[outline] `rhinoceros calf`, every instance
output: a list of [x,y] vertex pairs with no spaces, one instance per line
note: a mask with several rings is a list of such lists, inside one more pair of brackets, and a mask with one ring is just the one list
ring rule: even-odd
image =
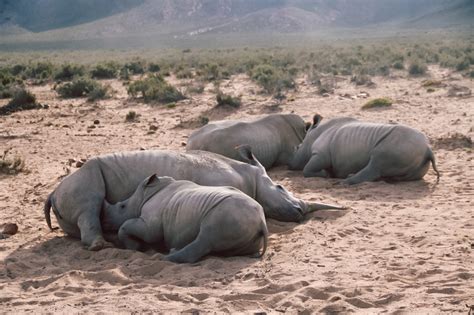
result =
[[306,131],[306,124],[300,116],[293,114],[273,114],[257,120],[249,122],[235,121],[221,121],[211,123],[195,131],[190,136],[186,148],[190,150],[202,150],[217,153],[238,160],[243,161],[241,157],[235,149],[235,147],[243,144],[250,145],[256,157],[265,168],[268,169],[273,166],[282,165],[286,165],[292,158],[296,148],[304,139]]
[[238,189],[258,202],[263,208],[267,217],[283,221],[300,222],[306,213],[321,209],[343,209],[333,206],[316,203],[307,203],[296,198],[281,186],[274,184],[263,167],[255,158],[247,146],[237,148],[248,163],[239,162],[214,153],[201,151],[194,151],[183,153],[162,150],[129,152],[104,155],[90,159],[78,170],[64,179],[48,197],[45,203],[44,211],[47,224],[51,229],[50,209],[52,207],[60,227],[69,235],[80,238],[83,244],[91,250],[99,250],[106,246],[111,246],[103,238],[99,217],[104,199],[111,203],[115,203],[131,196],[136,189],[139,183],[152,174],[188,180],[201,185],[212,186],[230,186]]
[[[101,220],[105,230],[115,230],[119,228],[118,236],[121,242],[126,248],[137,250],[141,248],[142,242],[159,245],[173,251],[164,259],[179,263],[192,263],[211,253],[217,253],[230,256],[249,255],[262,256],[266,249],[268,233],[263,210],[261,206],[254,200],[233,187],[217,187],[201,186],[189,181],[181,180],[177,181],[169,177],[159,177],[152,175],[143,181],[132,196],[126,200],[112,205],[105,202]],[[263,246],[262,254],[258,253]]]
[[423,133],[404,125],[361,122],[352,118],[337,118],[319,125],[322,118],[316,114],[314,118],[314,124],[306,136],[289,165],[290,169],[303,169],[304,177],[328,177],[347,178],[344,182],[348,184],[354,184],[381,179],[392,181],[405,181],[421,179],[428,172],[430,161],[439,179],[440,175],[436,167],[435,159],[426,137]]

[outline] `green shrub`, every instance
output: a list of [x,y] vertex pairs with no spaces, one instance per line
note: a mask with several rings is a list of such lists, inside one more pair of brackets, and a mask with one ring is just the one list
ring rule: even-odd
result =
[[163,103],[177,102],[185,98],[183,94],[174,87],[166,82],[162,76],[158,75],[152,75],[142,80],[138,80],[130,84],[128,88],[128,94],[135,98],[141,97],[146,102],[157,101]]
[[17,64],[13,66],[10,71],[12,75],[17,76],[26,71],[27,69],[27,67],[25,65],[21,64]]
[[203,126],[209,123],[209,118],[206,116],[199,116],[198,120],[199,120],[200,125]]
[[87,96],[90,100],[95,100],[100,98],[104,98],[107,96],[108,88],[103,86],[95,80],[86,78],[78,78],[70,82],[64,84],[60,86],[57,90],[58,94],[63,98],[76,98],[83,97]]
[[130,111],[126,114],[125,121],[128,122],[132,122],[137,120],[135,119],[137,119],[139,115],[134,111]]
[[38,80],[37,83],[41,83],[50,78],[51,78],[52,74],[53,74],[54,68],[53,64],[49,62],[38,62],[28,66],[27,73],[27,77]]
[[378,98],[371,100],[366,103],[362,106],[362,110],[363,109],[380,108],[393,106],[392,105],[393,101],[389,98]]
[[160,65],[156,63],[150,63],[148,66],[148,71],[155,73],[160,71],[161,69]]
[[102,79],[109,79],[116,78],[119,68],[120,68],[118,64],[114,62],[104,62],[106,63],[101,63],[96,65],[91,71],[91,75],[93,78]]
[[198,76],[200,76],[202,80],[209,81],[215,81],[221,79],[221,74],[219,70],[219,66],[218,65],[213,63],[209,64],[205,63],[201,65],[200,64],[200,68],[197,72]]
[[266,64],[262,64],[255,67],[251,72],[251,78],[259,85],[263,88],[266,93],[272,93],[285,89],[295,88],[295,84],[293,79],[282,71],[270,65]]
[[110,91],[110,86],[108,85],[104,85],[98,84],[94,89],[87,94],[87,100],[91,102],[94,101],[101,99],[105,99],[110,97],[109,93]]
[[125,64],[122,68],[128,70],[128,72],[134,75],[141,74],[143,74],[145,71],[145,62],[140,60],[136,60]]
[[186,79],[193,78],[193,73],[188,69],[182,69],[176,73],[176,77],[179,79]]
[[459,62],[456,66],[456,70],[458,71],[462,71],[468,69],[470,65],[470,63],[468,59],[464,59],[463,61]]
[[241,106],[241,99],[238,97],[233,97],[230,95],[225,94],[220,91],[219,90],[216,96],[217,104],[218,108],[220,106],[224,106],[226,105],[232,107],[237,108]]
[[34,94],[23,88],[16,88],[12,94],[12,98],[8,104],[0,108],[0,115],[7,115],[11,113],[23,110],[26,110],[40,108],[42,107],[36,102],[36,98]]
[[470,78],[474,78],[474,70],[472,70],[471,72],[470,70],[469,76]]
[[83,76],[85,72],[85,70],[84,66],[77,65],[71,64],[65,64],[61,66],[61,67],[55,75],[54,78],[56,80],[66,81],[70,81],[77,77]]
[[413,61],[409,66],[408,71],[410,75],[414,76],[418,76],[425,75],[427,71],[427,65],[419,61]]
[[428,88],[427,91],[429,93],[435,92],[435,89],[433,88]]
[[404,63],[401,61],[397,61],[393,63],[392,67],[395,69],[399,70],[403,70],[404,68]]

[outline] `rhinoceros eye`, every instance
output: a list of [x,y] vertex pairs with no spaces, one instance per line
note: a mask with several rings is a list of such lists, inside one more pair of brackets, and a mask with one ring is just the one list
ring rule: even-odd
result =
[[279,185],[275,186],[278,188],[276,189],[283,190],[284,190],[283,186]]
[[122,209],[126,208],[125,207],[125,205],[123,204],[119,207]]

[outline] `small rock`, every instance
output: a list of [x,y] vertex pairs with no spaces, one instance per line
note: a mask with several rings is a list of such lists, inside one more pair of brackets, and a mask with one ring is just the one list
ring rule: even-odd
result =
[[328,97],[331,95],[328,93],[324,93],[323,92],[322,97]]
[[82,161],[77,161],[75,165],[76,168],[79,168],[83,166],[84,164],[84,162]]
[[154,125],[150,125],[149,130],[154,131],[158,130],[158,126]]
[[140,151],[144,151],[147,149],[143,147],[140,147],[139,149]]
[[96,125],[100,124],[100,121],[96,119],[96,121],[95,119],[93,123],[95,124],[93,125]]
[[14,235],[18,232],[18,228],[17,224],[13,223],[8,223],[3,226],[3,231],[0,233],[4,234],[9,235]]
[[181,146],[186,146],[186,142],[182,141],[181,144]]
[[94,129],[97,127],[95,125],[91,125],[86,128],[90,129]]

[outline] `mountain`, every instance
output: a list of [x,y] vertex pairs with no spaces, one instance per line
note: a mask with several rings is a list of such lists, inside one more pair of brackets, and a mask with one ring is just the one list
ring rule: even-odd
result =
[[158,34],[170,36],[186,36],[207,33],[245,33],[266,32],[285,33],[308,32],[329,28],[358,28],[370,26],[429,27],[471,26],[474,19],[473,0],[73,0],[1,0],[0,5],[0,34],[5,36],[9,34],[18,39],[20,33],[28,34],[23,39],[40,39],[51,38],[66,40],[118,37],[151,34]]

